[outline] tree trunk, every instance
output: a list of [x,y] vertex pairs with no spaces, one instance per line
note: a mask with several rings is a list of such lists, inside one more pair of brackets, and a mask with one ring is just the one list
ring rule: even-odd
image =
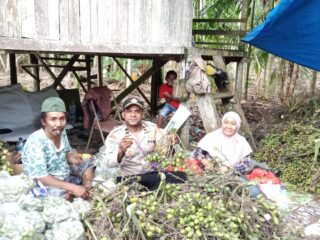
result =
[[317,71],[312,71],[312,80],[310,88],[310,92],[312,95],[312,97],[315,93],[316,86],[317,80]]

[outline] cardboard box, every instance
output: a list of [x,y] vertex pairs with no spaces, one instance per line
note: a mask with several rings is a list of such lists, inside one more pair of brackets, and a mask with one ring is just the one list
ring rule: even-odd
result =
[[9,162],[10,167],[13,169],[13,174],[11,175],[20,175],[23,171],[23,164],[17,164],[14,162],[21,162],[21,155],[17,153],[12,153],[14,154],[11,154],[8,160]]
[[20,175],[23,171],[23,164],[13,164],[15,165],[11,165],[11,166],[13,170],[13,174],[11,175]]

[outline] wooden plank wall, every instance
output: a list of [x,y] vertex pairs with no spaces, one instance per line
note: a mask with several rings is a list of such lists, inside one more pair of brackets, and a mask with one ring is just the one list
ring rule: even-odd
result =
[[[84,46],[89,49],[99,46],[107,45],[112,46],[120,46],[122,51],[129,47],[136,47],[149,46],[164,47],[168,49],[176,47],[190,47],[192,40],[192,0],[80,0],[0,0],[0,49],[14,49],[25,46],[26,41],[35,44],[34,49],[40,51],[48,51],[53,49],[43,49],[47,45],[43,43],[49,43],[53,46],[60,46],[62,51],[68,51],[68,47],[73,46],[69,50],[75,51],[75,45],[80,48]],[[15,40],[11,47],[3,45],[10,43],[9,39]],[[94,51],[98,49],[91,49]]]

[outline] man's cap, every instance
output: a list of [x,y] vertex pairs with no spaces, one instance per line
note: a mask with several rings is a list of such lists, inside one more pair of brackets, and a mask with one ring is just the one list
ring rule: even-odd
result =
[[41,112],[66,112],[66,109],[64,101],[61,98],[57,97],[50,97],[46,99],[45,99],[43,103],[42,102]]
[[134,97],[130,97],[132,98],[127,98],[123,103],[123,109],[125,109],[129,107],[130,106],[135,105],[142,109],[144,108],[143,103],[143,102],[138,99]]

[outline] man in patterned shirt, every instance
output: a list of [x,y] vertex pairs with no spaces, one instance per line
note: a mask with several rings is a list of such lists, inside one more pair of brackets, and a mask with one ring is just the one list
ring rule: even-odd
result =
[[[24,173],[28,176],[41,181],[46,186],[48,186],[49,192],[55,193],[57,189],[62,190],[62,193],[73,196],[87,198],[88,196],[88,189],[91,185],[91,181],[93,176],[93,164],[89,161],[83,161],[76,152],[70,152],[71,148],[66,134],[65,127],[67,122],[66,113],[66,108],[63,100],[57,97],[49,97],[42,103],[41,114],[41,120],[42,128],[30,135],[24,147],[22,154],[22,160],[24,168]],[[73,168],[77,172],[72,172]]]

